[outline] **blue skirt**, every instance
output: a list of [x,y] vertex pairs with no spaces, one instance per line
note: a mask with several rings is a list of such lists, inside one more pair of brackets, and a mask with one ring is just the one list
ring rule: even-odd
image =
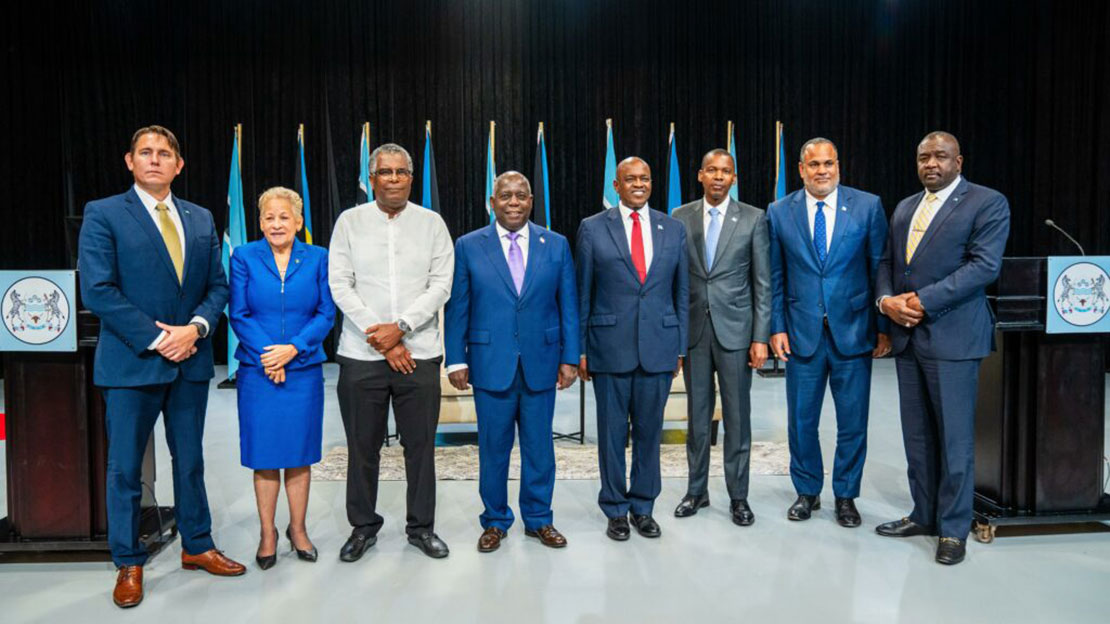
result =
[[266,375],[262,367],[241,364],[236,375],[242,465],[255,470],[291,468],[310,465],[321,460],[324,381],[321,364],[295,370],[287,370],[284,384],[274,384]]

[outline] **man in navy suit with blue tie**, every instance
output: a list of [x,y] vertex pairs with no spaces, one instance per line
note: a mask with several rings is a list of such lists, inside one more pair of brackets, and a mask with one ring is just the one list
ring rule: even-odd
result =
[[209,381],[214,375],[210,329],[215,326],[228,298],[228,286],[221,263],[220,242],[210,211],[170,194],[170,184],[185,166],[176,137],[166,128],[151,125],[134,133],[125,161],[135,180],[133,188],[123,194],[91,202],[86,206],[80,235],[78,264],[83,304],[100,319],[101,327],[94,363],[94,383],[101,388],[107,407],[105,424],[108,441],[107,492],[108,541],[118,573],[113,599],[119,607],[134,607],[143,599],[142,570],[148,554],[139,540],[142,457],[156,420],[162,413],[172,462],[176,523],[182,539],[182,567],[224,576],[243,575],[245,568],[216,550],[211,535],[211,521],[205,489],[202,442]]
[[925,189],[901,201],[894,213],[876,287],[878,308],[891,320],[909,484],[914,507],[909,517],[879,525],[875,531],[889,537],[939,535],[935,561],[950,566],[965,558],[967,534],[972,523],[974,483],[974,423],[979,363],[994,348],[994,316],[986,300],[985,288],[997,279],[1009,231],[1010,213],[1007,199],[997,191],[968,182],[960,176],[963,160],[957,138],[946,132],[931,132],[917,147],[917,171]]
[[[651,191],[651,170],[641,158],[629,157],[619,164],[613,184],[621,198],[618,206],[583,220],[577,236],[577,267],[582,353],[578,374],[593,383],[597,406],[599,468],[601,475],[599,505],[608,519],[607,536],[620,542],[630,537],[629,515],[640,536],[656,539],[662,532],[652,515],[654,502],[661,489],[659,454],[664,410],[673,378],[680,373],[687,345],[689,294],[686,232],[683,223],[647,206]],[[631,484],[626,481],[625,449],[631,424],[632,444]]]
[[456,241],[453,286],[445,311],[446,361],[449,380],[456,389],[464,390],[472,383],[478,420],[480,473],[479,492],[485,508],[479,519],[484,530],[478,541],[479,552],[497,551],[515,518],[508,504],[507,479],[515,429],[519,431],[521,459],[520,510],[527,536],[538,538],[545,547],[564,548],[567,540],[554,526],[551,505],[555,476],[552,428],[556,389],[567,389],[577,378],[576,366],[580,352],[577,301],[573,259],[566,238],[529,222],[533,197],[528,179],[512,170],[496,177],[491,199],[496,222]]
[[826,138],[808,140],[800,151],[799,172],[805,187],[771,204],[768,209],[772,293],[771,346],[776,356],[785,362],[791,478],[798,497],[786,513],[789,520],[806,521],[820,506],[820,494],[825,480],[818,430],[820,414],[827,385],[831,388],[838,424],[833,476],[836,520],[842,527],[858,527],[862,521],[853,501],[858,496],[866,452],[872,358],[883,356],[890,351],[886,318],[875,318],[873,287],[887,232],[887,222],[878,197],[840,184],[837,147]]

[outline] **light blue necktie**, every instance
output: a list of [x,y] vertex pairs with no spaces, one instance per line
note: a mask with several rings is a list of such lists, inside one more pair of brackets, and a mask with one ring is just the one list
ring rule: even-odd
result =
[[719,219],[720,213],[717,207],[712,207],[709,212],[711,219],[706,235],[705,247],[706,253],[706,261],[707,269],[712,268],[721,228],[721,223]]
[[814,224],[813,241],[820,267],[823,268],[827,257],[826,240],[826,219],[823,210],[825,202],[819,200],[816,204],[817,210],[815,215]]
[[519,232],[509,232],[507,235],[510,242],[507,259],[511,275],[517,294],[521,293],[525,273],[525,269],[522,250],[518,243]]

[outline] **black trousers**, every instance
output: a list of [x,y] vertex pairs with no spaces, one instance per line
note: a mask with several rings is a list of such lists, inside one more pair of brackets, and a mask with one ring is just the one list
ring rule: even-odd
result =
[[393,371],[385,361],[365,361],[336,356],[341,368],[337,387],[340,410],[347,438],[349,459],[347,479],[346,504],[348,520],[358,534],[376,536],[384,521],[376,511],[381,448],[387,431],[388,413],[391,403],[404,456],[407,482],[407,504],[406,533],[412,537],[434,530],[436,483],[434,460],[435,439],[440,407],[440,358],[416,361],[416,371],[407,375]]

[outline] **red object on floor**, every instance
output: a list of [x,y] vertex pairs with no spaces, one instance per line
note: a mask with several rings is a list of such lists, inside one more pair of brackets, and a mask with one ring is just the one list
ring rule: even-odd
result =
[[0,412],[0,441],[6,440],[5,429],[5,417],[4,413]]

